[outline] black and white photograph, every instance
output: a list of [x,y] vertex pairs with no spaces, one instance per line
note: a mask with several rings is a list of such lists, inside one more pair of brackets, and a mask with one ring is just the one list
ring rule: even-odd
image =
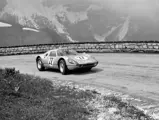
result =
[[159,0],[0,0],[0,120],[159,120],[159,29]]

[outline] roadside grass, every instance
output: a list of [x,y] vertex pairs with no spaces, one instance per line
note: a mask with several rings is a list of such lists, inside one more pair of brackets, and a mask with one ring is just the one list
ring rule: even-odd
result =
[[113,96],[103,96],[95,91],[87,90],[80,90],[72,86],[72,87],[65,85],[57,85],[57,83],[38,77],[25,74],[21,74],[20,72],[15,70],[15,68],[7,68],[3,69],[0,69],[0,120],[154,120],[140,111],[127,103],[122,102],[122,100]]

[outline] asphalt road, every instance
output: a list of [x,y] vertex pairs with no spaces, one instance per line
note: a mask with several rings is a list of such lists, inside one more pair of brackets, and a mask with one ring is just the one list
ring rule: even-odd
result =
[[84,72],[80,71],[72,72],[68,75],[62,75],[59,71],[55,70],[40,72],[37,70],[35,62],[35,56],[37,55],[30,55],[10,56],[6,56],[0,57],[0,67],[14,67],[19,70],[20,70],[21,73],[27,73],[47,78],[67,81],[72,81],[80,83],[84,83],[105,87],[114,90],[123,92],[129,94],[129,95],[138,96],[145,98],[149,98],[156,101],[159,101],[159,73],[158,75],[159,69],[159,54],[121,54],[111,53],[108,53],[104,54],[92,54],[99,62],[99,64],[89,72]]

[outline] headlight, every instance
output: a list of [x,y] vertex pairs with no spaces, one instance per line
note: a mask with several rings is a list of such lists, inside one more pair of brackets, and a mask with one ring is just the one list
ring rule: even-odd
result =
[[72,59],[68,59],[68,62],[71,64],[76,64],[77,66],[78,63]]

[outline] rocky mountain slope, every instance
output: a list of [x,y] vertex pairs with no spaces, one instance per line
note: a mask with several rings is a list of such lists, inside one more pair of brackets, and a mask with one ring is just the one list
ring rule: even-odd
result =
[[[47,43],[68,42],[86,42],[105,41],[142,40],[158,40],[159,36],[159,4],[158,0],[94,0],[1,0],[0,3],[0,46],[6,46],[28,44],[43,44]],[[11,26],[4,26],[8,24]]]

